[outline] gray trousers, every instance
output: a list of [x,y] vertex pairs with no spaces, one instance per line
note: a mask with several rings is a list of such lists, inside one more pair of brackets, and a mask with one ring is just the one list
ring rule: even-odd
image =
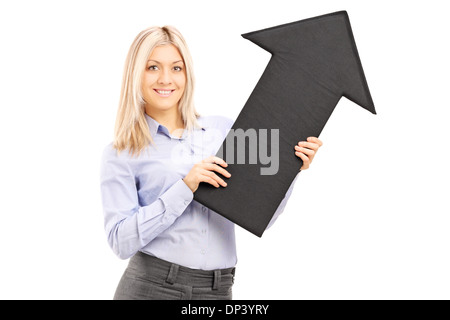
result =
[[222,269],[218,270],[208,271],[193,269],[168,262],[146,254],[139,252],[130,259],[128,266],[123,275],[119,283],[114,296],[114,300],[232,300],[232,288],[234,281],[235,268]]

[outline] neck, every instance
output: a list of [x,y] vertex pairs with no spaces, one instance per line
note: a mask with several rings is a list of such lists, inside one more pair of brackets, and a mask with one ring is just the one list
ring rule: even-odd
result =
[[184,123],[182,119],[181,114],[177,108],[172,108],[168,110],[149,110],[149,108],[146,108],[145,112],[151,117],[159,123],[163,125],[168,129],[170,133],[178,129],[184,129]]

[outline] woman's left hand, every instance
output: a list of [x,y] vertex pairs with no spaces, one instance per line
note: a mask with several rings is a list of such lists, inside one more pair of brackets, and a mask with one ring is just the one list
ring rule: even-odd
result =
[[304,170],[308,169],[316,154],[319,149],[323,144],[323,142],[316,137],[309,137],[308,136],[307,141],[300,141],[295,147],[295,155],[300,158],[303,162],[303,164],[300,170]]

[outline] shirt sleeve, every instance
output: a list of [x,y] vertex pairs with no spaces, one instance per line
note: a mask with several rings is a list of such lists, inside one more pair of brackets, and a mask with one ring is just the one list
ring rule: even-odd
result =
[[114,253],[121,259],[127,259],[149,243],[159,234],[168,228],[182,214],[193,199],[193,193],[182,179],[173,184],[154,202],[146,206],[139,206],[137,190],[134,175],[127,161],[117,156],[115,151],[108,149],[104,152],[101,163],[100,178],[101,193],[104,216],[104,224],[108,242]]
[[300,173],[299,171],[294,179],[291,184],[285,196],[278,207],[271,220],[266,228],[266,230],[270,228],[281,214],[284,210],[289,199],[292,193],[295,183],[297,180]]

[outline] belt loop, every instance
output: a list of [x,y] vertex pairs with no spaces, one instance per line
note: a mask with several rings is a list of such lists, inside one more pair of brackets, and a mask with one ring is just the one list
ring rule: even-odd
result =
[[221,275],[221,271],[219,270],[214,270],[214,277],[213,288],[211,289],[216,290],[218,290],[220,287]]
[[167,277],[166,282],[168,282],[170,284],[174,284],[175,281],[177,277],[179,266],[180,265],[175,264],[171,264],[170,270]]

